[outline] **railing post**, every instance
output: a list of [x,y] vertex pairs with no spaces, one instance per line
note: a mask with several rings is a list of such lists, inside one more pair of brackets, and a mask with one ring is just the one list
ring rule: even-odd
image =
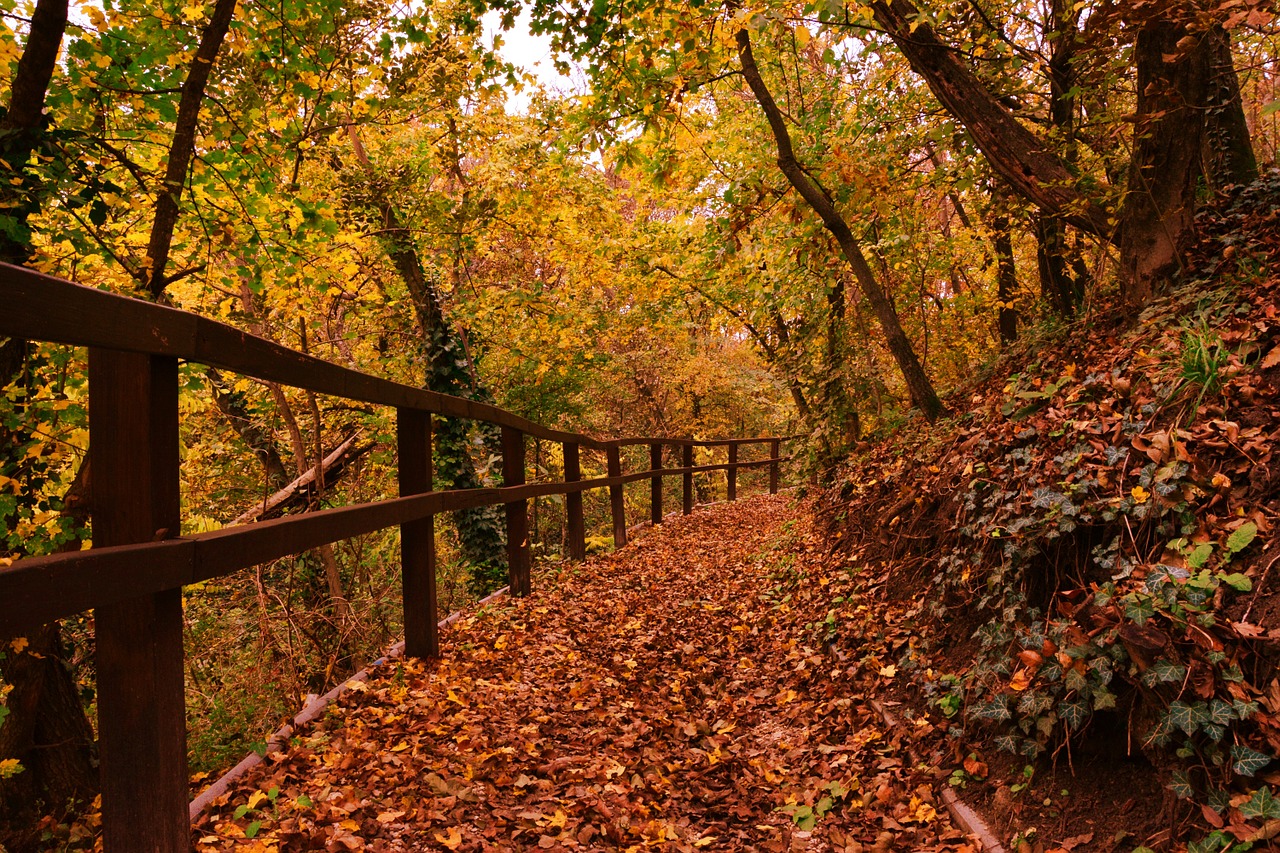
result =
[[769,491],[770,495],[777,494],[779,486],[779,466],[780,448],[781,442],[777,439],[770,440],[770,456],[771,460],[769,470]]
[[[109,851],[189,851],[190,838],[184,693],[182,590],[174,589],[96,608],[95,617],[101,791],[105,849]],[[99,547],[142,543],[180,536],[178,359],[92,348],[89,354],[90,400],[90,462],[93,484],[93,545]]]
[[[406,656],[420,658],[439,658],[434,515],[401,525],[402,593]],[[397,412],[398,479],[400,496],[406,496],[430,492],[433,486],[432,459],[432,431],[430,414],[419,410],[400,408]]]
[[728,453],[728,460],[729,466],[727,470],[727,499],[730,501],[735,501],[737,496],[737,470],[736,465],[738,444],[731,442],[727,445]]
[[[694,502],[694,476],[692,471],[686,471],[682,477],[682,511],[685,516],[692,514]],[[694,448],[692,444],[687,444],[682,446],[682,467],[687,468],[693,467],[694,453]]]
[[[507,549],[510,593],[514,596],[528,596],[531,591],[530,569],[531,565],[528,532],[527,499],[505,503],[507,536]],[[524,434],[516,428],[502,427],[502,465],[504,486],[515,486],[525,484],[525,447]]]
[[[663,517],[663,491],[662,474],[657,474],[651,478],[651,522],[655,525],[661,524]],[[662,445],[658,443],[650,443],[650,470],[655,471],[662,471]]]
[[[566,532],[567,544],[567,554],[572,561],[582,561],[586,559],[585,536],[585,524],[583,504],[583,493],[579,491],[566,494],[567,528]],[[581,480],[580,457],[580,445],[575,442],[563,443],[565,482],[577,482]]]
[[[624,487],[620,484],[610,486],[610,500],[613,526],[615,549],[619,549],[626,546],[627,542]],[[610,444],[606,449],[607,463],[607,475],[611,478],[621,476],[620,448],[615,444]]]

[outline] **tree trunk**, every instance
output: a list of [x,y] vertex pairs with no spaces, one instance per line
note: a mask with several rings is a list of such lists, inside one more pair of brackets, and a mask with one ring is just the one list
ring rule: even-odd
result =
[[38,838],[35,826],[39,818],[48,814],[62,819],[93,799],[97,792],[97,774],[94,768],[94,737],[76,684],[66,664],[59,623],[49,623],[25,638],[30,644],[17,653],[8,640],[4,641],[5,654],[0,660],[0,679],[14,686],[5,701],[10,713],[0,726],[0,759],[17,758],[24,769],[9,779],[0,779],[0,846],[16,850],[35,849]]
[[849,393],[847,354],[845,339],[845,307],[846,295],[843,280],[838,276],[835,285],[828,292],[826,375],[824,382],[828,411],[833,422],[840,428],[838,446],[842,452],[854,447],[861,438],[861,423],[856,402]]
[[[402,226],[391,199],[382,196],[377,205],[389,255],[411,297],[428,358],[426,385],[430,390],[475,399],[489,398],[487,391],[479,385],[470,368],[470,360],[459,338],[447,324],[436,285],[427,276],[409,230]],[[472,591],[486,594],[497,588],[506,577],[506,539],[501,507],[481,507],[454,512],[463,557],[473,566]],[[436,475],[453,489],[473,489],[483,486],[470,453],[471,424],[461,419],[440,417],[435,422],[434,446],[437,462]],[[348,134],[361,169],[369,176],[373,168],[353,125]],[[485,437],[486,443],[493,438],[494,427]]]
[[1085,282],[1076,258],[1071,258],[1063,224],[1057,217],[1042,212],[1035,217],[1034,228],[1037,241],[1037,263],[1043,300],[1060,316],[1067,319],[1073,318],[1084,298]]
[[735,36],[744,76],[757,102],[765,114],[773,134],[778,151],[777,161],[780,169],[795,189],[819,216],[825,226],[834,236],[880,323],[888,347],[898,364],[912,401],[930,423],[946,412],[922,367],[902,327],[892,302],[877,280],[850,229],[830,198],[813,183],[795,157],[790,137],[781,112],[764,82],[754,59],[748,30],[739,29]]
[[[43,111],[48,88],[57,60],[67,21],[68,0],[39,0],[32,15],[28,37],[13,80],[9,102],[0,121],[0,159],[11,167],[5,181],[0,181],[0,204],[6,215],[15,219],[10,228],[0,229],[0,261],[24,266],[30,258],[31,249],[27,221],[41,206],[36,179],[26,173],[26,166],[43,133],[45,122]],[[0,339],[0,390],[10,384],[21,372],[28,348],[27,342],[19,338]]]
[[209,21],[202,33],[200,43],[193,58],[181,91],[174,135],[170,147],[161,189],[155,204],[155,214],[146,253],[146,264],[142,272],[147,290],[158,299],[172,280],[165,273],[179,212],[179,203],[192,157],[195,150],[199,113],[210,74],[233,17],[237,0],[217,0]]
[[1223,193],[1226,187],[1247,185],[1259,177],[1258,167],[1243,110],[1238,78],[1233,64],[1231,34],[1219,26],[1214,26],[1207,33],[1209,44],[1208,101],[1205,116],[1206,125],[1201,144],[1202,167],[1209,187],[1215,193]]
[[[16,220],[12,228],[0,230],[0,261],[25,266],[30,256],[30,240],[27,231],[27,219],[41,208],[37,180],[26,174],[26,166],[44,134],[46,119],[43,113],[48,87],[55,69],[67,21],[68,0],[39,0],[33,13],[28,36],[13,82],[6,110],[0,121],[0,155],[13,171],[0,186],[0,199],[5,202],[5,214]],[[9,378],[11,372],[0,375]],[[7,360],[0,355],[0,363]]]
[[1069,164],[1050,150],[1042,141],[1024,127],[960,59],[955,51],[943,43],[909,0],[877,0],[870,5],[875,18],[950,115],[959,120],[996,173],[1025,198],[1079,228],[1109,240],[1116,229],[1107,210],[1080,192]]
[[244,394],[226,387],[221,373],[214,368],[207,368],[206,374],[215,403],[228,422],[257,458],[262,466],[268,487],[272,493],[282,489],[292,480],[286,470],[278,447],[270,431],[257,421],[247,406]]
[[1180,267],[1183,252],[1193,236],[1196,183],[1201,176],[1201,143],[1205,118],[1199,105],[1206,103],[1212,41],[1205,33],[1189,37],[1186,26],[1162,15],[1145,22],[1138,31],[1134,51],[1137,75],[1137,106],[1134,145],[1122,214],[1121,257],[1123,296],[1132,307],[1141,306],[1160,290],[1160,285]]
[[[0,760],[16,759],[23,769],[7,780],[0,780],[0,845],[17,850],[36,846],[35,820],[45,812],[64,816],[73,802],[86,803],[97,794],[97,774],[93,764],[94,738],[73,676],[66,664],[59,623],[54,622],[21,639],[28,643],[20,652],[14,638],[0,637],[0,679],[13,687],[3,703],[9,713],[0,720]],[[32,14],[28,35],[12,84],[9,101],[0,123],[0,158],[9,166],[0,196],[6,214],[15,221],[0,233],[0,261],[21,265],[28,263],[32,249],[26,221],[42,207],[41,181],[26,172],[26,164],[41,143],[47,120],[43,111],[65,31],[68,7],[66,0],[39,0]],[[29,367],[27,342],[16,337],[0,341],[0,391],[23,379]],[[0,426],[0,472],[12,475],[19,460],[12,455],[26,443],[27,428],[20,425],[15,432]],[[84,491],[88,474],[83,468],[65,502],[70,507]],[[75,511],[85,512],[83,504]]]
[[1017,279],[1011,232],[1008,218],[1002,215],[992,219],[993,245],[997,268],[998,327],[1002,347],[1006,347],[1018,338],[1018,314],[1014,304],[1015,295],[1017,290]]
[[[1076,153],[1075,126],[1077,76],[1074,63],[1079,37],[1078,27],[1080,8],[1063,0],[1052,0],[1045,29],[1045,38],[1051,45],[1048,73],[1050,87],[1049,116],[1051,126],[1066,148],[1065,160],[1074,163]],[[1035,217],[1034,230],[1037,240],[1037,267],[1040,279],[1042,299],[1058,314],[1067,319],[1073,318],[1083,301],[1087,274],[1078,256],[1070,251],[1066,237],[1066,226],[1060,216],[1053,212],[1043,210]]]

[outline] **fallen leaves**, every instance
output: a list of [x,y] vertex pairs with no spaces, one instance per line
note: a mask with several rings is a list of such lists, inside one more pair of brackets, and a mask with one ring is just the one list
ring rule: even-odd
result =
[[[932,801],[933,778],[904,760],[903,734],[888,732],[861,697],[896,674],[894,663],[866,667],[833,659],[811,624],[816,614],[846,614],[858,605],[854,599],[832,602],[850,586],[848,573],[823,567],[824,549],[809,537],[780,531],[796,526],[805,510],[778,496],[730,504],[669,523],[615,555],[538,578],[532,598],[506,601],[461,619],[444,636],[444,661],[391,663],[340,702],[343,708],[298,735],[292,748],[263,765],[196,823],[199,851],[245,848],[244,825],[262,821],[256,840],[281,851],[340,850],[672,849],[677,850],[972,850]],[[281,792],[270,809],[261,799],[235,817],[252,792],[274,787]]]

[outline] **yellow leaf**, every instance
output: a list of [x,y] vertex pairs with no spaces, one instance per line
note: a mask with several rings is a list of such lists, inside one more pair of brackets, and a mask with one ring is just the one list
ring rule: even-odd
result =
[[891,664],[881,668],[879,671],[880,675],[887,678],[893,678],[896,674],[896,665]]
[[1135,501],[1140,504],[1145,503],[1150,497],[1150,492],[1141,486],[1136,486],[1131,490],[1131,494]]
[[379,814],[376,818],[377,821],[381,823],[390,823],[407,814],[403,811],[389,811]]
[[254,792],[249,796],[247,804],[249,809],[254,809],[262,802],[268,798],[265,793],[259,790]]
[[936,820],[937,814],[936,809],[931,805],[922,801],[917,797],[913,796],[909,804],[909,809],[912,814],[912,819],[921,823],[930,823]]
[[1015,691],[1020,691],[1024,690],[1030,685],[1032,676],[1028,669],[1022,668],[1015,673],[1010,683],[1010,687]]
[[339,826],[353,833],[358,832],[361,828],[359,823],[352,819],[346,819],[339,824]]
[[21,653],[29,644],[28,638],[22,637],[18,637],[11,640],[10,645],[15,653]]
[[457,827],[450,827],[446,835],[441,833],[435,833],[435,839],[451,850],[456,850],[460,845],[462,841],[462,835]]
[[12,758],[8,759],[0,760],[0,779],[8,778],[13,776],[22,771],[23,768],[17,759]]

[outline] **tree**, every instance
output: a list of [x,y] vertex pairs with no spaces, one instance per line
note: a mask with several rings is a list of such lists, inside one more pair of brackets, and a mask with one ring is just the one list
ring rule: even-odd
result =
[[[18,842],[25,843],[39,809],[62,810],[91,799],[97,785],[92,763],[92,733],[74,680],[66,665],[59,624],[53,623],[37,631],[34,637],[12,639],[0,667],[0,676],[10,687],[4,704],[8,712],[0,729],[0,759],[16,760],[22,771],[0,779],[1,816]],[[11,213],[0,246],[0,255],[11,262],[26,263],[32,251],[28,222],[40,209],[47,192],[41,178],[27,174],[27,162],[47,134],[43,112],[66,24],[67,3],[43,0],[38,4],[12,86],[8,110],[0,125],[13,185],[22,187],[22,195],[10,202]],[[236,0],[219,0],[188,75],[169,153],[170,174],[156,204],[150,260],[152,295],[159,298],[168,282],[163,275],[180,191],[194,144],[198,114],[208,76],[230,22]],[[27,438],[22,427],[7,426],[0,442],[6,456],[0,468],[11,475],[20,462],[15,453]],[[27,347],[23,342],[5,341],[3,386],[8,386],[22,368]],[[84,519],[86,495],[63,496],[63,507],[78,504],[69,516]],[[82,462],[74,482],[82,485],[90,481],[86,462]],[[68,162],[55,162],[53,172],[72,170]],[[51,159],[66,155],[64,151],[55,151]],[[29,491],[27,497],[37,499],[37,492]]]
[[[41,809],[63,810],[71,803],[88,801],[97,787],[92,762],[92,734],[74,678],[66,667],[61,626],[53,622],[26,638],[0,638],[0,717],[0,761],[17,761],[18,771],[0,774],[0,841],[25,846]],[[40,0],[33,12],[25,44],[11,85],[7,108],[0,122],[0,158],[9,177],[0,196],[6,209],[0,235],[0,261],[25,265],[33,251],[28,221],[41,207],[49,191],[39,171],[27,168],[32,155],[46,144],[50,131],[44,111],[49,83],[54,73],[67,19],[67,0]],[[32,367],[28,342],[13,338],[0,341],[0,398],[13,407],[0,413],[0,470],[6,481],[26,480],[30,499],[41,501],[43,464],[31,462],[27,453],[33,441],[33,426],[40,413],[26,401],[31,382],[16,387]],[[7,528],[20,517],[16,503],[11,507],[0,506],[0,521]]]
[[994,170],[1018,193],[1039,205],[1047,214],[1121,246],[1124,294],[1131,305],[1142,305],[1177,266],[1193,231],[1196,182],[1204,173],[1205,114],[1213,104],[1219,146],[1236,153],[1224,160],[1237,177],[1248,177],[1252,157],[1237,91],[1230,86],[1235,69],[1227,70],[1216,21],[1204,26],[1188,3],[1176,2],[1145,4],[1126,22],[1136,33],[1133,52],[1137,99],[1133,147],[1123,204],[1116,214],[1083,183],[1069,163],[1028,130],[936,34],[926,15],[908,0],[878,0],[871,5],[875,19],[927,83],[944,108],[963,124]]
[[828,195],[815,185],[795,156],[784,118],[766,85],[755,61],[748,29],[741,26],[734,35],[744,77],[768,121],[778,150],[778,166],[791,184],[820,217],[825,227],[831,232],[850,266],[860,287],[870,302],[892,353],[906,382],[912,401],[931,423],[945,411],[901,326],[896,310],[877,280],[849,226]]

